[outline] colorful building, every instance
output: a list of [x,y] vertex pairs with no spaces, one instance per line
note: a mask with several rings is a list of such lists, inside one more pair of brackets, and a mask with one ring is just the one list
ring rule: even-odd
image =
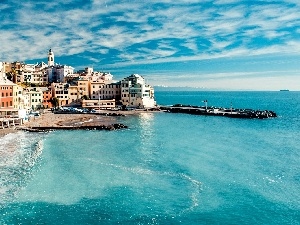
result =
[[156,103],[154,99],[154,89],[152,86],[148,85],[145,83],[145,79],[141,76],[137,74],[132,74],[132,75],[128,77],[123,79],[121,82],[121,99],[122,105],[126,106],[127,107],[150,108],[155,107]]
[[52,100],[52,89],[47,87],[42,87],[41,90],[43,94],[43,108],[51,108],[53,107]]
[[0,114],[1,116],[8,115],[13,115],[18,113],[18,110],[14,108],[14,104],[13,87],[17,84],[15,84],[7,79],[0,73],[1,74],[0,81]]

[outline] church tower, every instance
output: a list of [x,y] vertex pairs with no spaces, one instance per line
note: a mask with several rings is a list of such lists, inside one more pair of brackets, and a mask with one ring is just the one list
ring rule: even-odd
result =
[[54,54],[51,49],[49,49],[48,56],[48,64],[49,68],[50,66],[54,66]]

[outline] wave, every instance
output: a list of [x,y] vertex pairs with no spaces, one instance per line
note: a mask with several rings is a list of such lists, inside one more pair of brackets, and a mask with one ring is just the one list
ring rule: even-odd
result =
[[110,163],[103,163],[98,161],[94,159],[88,159],[91,161],[100,164],[100,165],[112,167],[138,175],[148,175],[163,176],[171,178],[174,178],[179,180],[184,181],[189,184],[191,188],[190,187],[191,190],[189,194],[189,199],[186,200],[190,202],[191,202],[189,206],[190,207],[184,208],[180,213],[179,211],[178,215],[181,215],[191,211],[193,211],[193,209],[199,205],[199,197],[201,193],[202,189],[202,183],[199,181],[184,173],[177,173],[166,171],[157,171],[140,167],[128,167],[114,164]]
[[43,150],[43,144],[44,134],[34,134],[21,131],[13,134],[9,134],[5,136],[1,139],[0,154],[0,206],[15,199],[19,191],[27,182],[31,175],[33,169],[36,164],[39,160]]

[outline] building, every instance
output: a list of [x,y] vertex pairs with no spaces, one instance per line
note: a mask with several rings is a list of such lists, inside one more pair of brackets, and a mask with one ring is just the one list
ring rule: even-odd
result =
[[102,100],[98,99],[99,100],[83,100],[82,102],[82,106],[83,108],[92,109],[110,109],[115,108],[115,99],[106,100]]
[[90,98],[93,99],[98,99],[100,94],[101,89],[104,87],[105,83],[105,81],[103,80],[99,80],[97,81],[90,81]]
[[51,66],[46,69],[47,77],[48,75],[48,80],[50,83],[55,82],[65,82],[65,77],[69,75],[74,73],[74,68],[70,66],[64,65],[54,65],[56,66]]
[[35,110],[42,109],[43,107],[43,93],[41,89],[42,88],[36,87],[29,87],[25,89],[23,94],[24,94],[28,96],[29,104],[29,108],[30,106],[31,110]]
[[43,94],[43,108],[51,108],[53,107],[52,100],[52,89],[47,87],[42,87],[40,88]]
[[10,63],[8,62],[4,62],[3,65],[3,72],[9,76],[11,76],[11,78],[9,77],[7,77],[15,83],[20,82],[21,82],[21,73],[23,69],[25,63],[17,61],[15,62]]
[[33,84],[40,86],[45,86],[48,82],[48,76],[46,72],[42,71],[33,71],[35,72],[29,71],[22,71],[21,73],[22,75],[20,81],[21,82]]
[[116,82],[116,83],[105,84],[101,89],[99,92],[100,96],[100,99],[107,100],[112,99],[116,99],[116,101],[122,100],[121,99],[121,84],[120,82]]
[[60,107],[61,106],[68,105],[70,101],[69,98],[69,88],[70,84],[64,83],[52,83],[51,86],[52,91],[52,95],[53,97],[58,99],[58,103]]
[[54,66],[54,54],[51,49],[49,49],[48,54],[48,67]]
[[18,110],[14,108],[14,103],[13,88],[16,84],[8,80],[4,74],[5,73],[0,72],[0,114],[1,116],[8,115],[16,115],[18,112]]
[[69,89],[69,104],[76,105],[81,104],[81,98],[80,93],[79,93],[77,84],[70,84]]
[[[74,83],[78,84],[77,85],[78,89],[78,95],[79,99],[84,98],[90,98],[90,84],[89,80],[81,79],[80,79]],[[85,96],[87,97],[84,97]]]
[[37,63],[35,67],[35,70],[38,71],[44,71],[48,66],[46,63],[42,62],[38,63]]
[[52,50],[50,49],[48,53],[48,67],[46,68],[46,72],[48,79],[48,81],[49,83],[56,82],[56,83],[63,82],[61,83],[65,82],[65,77],[69,75],[74,73],[74,68],[70,66],[65,65],[61,65],[55,64],[54,59],[54,54]]
[[24,109],[24,105],[23,92],[23,87],[19,85],[14,85],[13,88],[13,95],[14,99],[13,103],[14,109],[19,109],[17,110]]
[[146,108],[150,108],[155,107],[156,103],[154,99],[154,89],[152,86],[145,84],[145,81],[143,77],[137,74],[132,74],[132,75],[128,77],[123,79],[121,82],[121,101],[123,106],[129,107]]

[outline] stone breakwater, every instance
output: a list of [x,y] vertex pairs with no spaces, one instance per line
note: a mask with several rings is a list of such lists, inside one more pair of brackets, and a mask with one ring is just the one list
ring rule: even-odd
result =
[[168,107],[160,107],[161,109],[171,113],[182,113],[198,115],[213,116],[221,116],[234,118],[238,118],[255,119],[253,118],[262,119],[274,117],[277,117],[277,114],[275,112],[267,110],[263,110],[243,109],[239,109],[216,107],[207,107],[189,106],[185,106],[180,104]]
[[19,129],[22,130],[32,132],[45,132],[57,130],[114,130],[127,128],[129,127],[123,124],[117,123],[118,124],[102,125],[91,125],[83,126],[85,125],[79,126],[49,126],[31,127],[25,127]]

